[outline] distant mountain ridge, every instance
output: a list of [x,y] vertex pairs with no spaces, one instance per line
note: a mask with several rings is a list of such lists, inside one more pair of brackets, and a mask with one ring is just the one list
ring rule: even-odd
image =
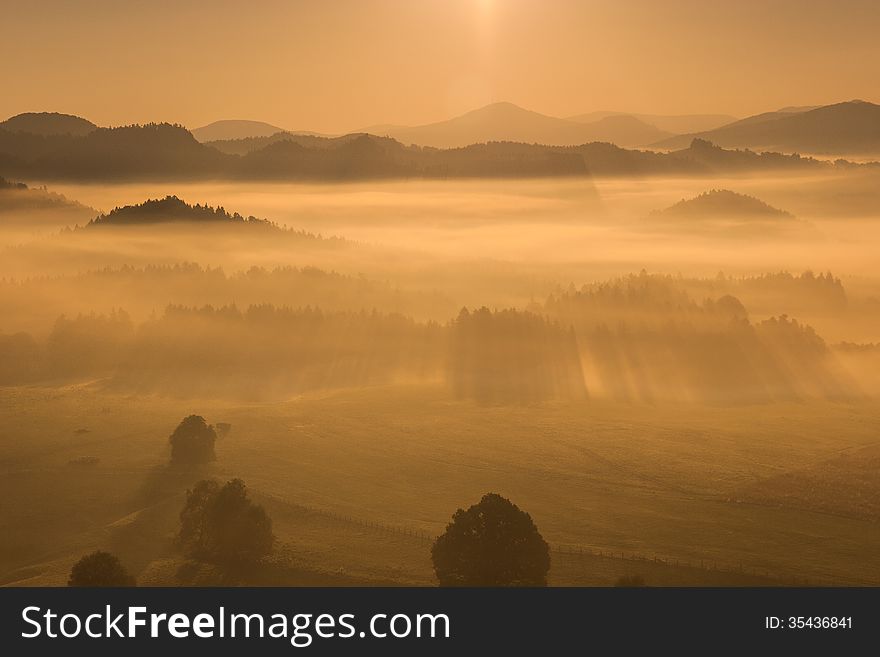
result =
[[204,143],[210,141],[237,139],[256,137],[266,137],[278,133],[286,132],[285,129],[261,121],[245,120],[218,120],[207,125],[192,129],[191,132],[197,141]]
[[[880,156],[880,105],[856,100],[823,106],[792,106],[739,119],[724,115],[658,115],[603,111],[558,118],[525,109],[508,102],[498,102],[447,120],[419,126],[375,125],[353,133],[390,137],[403,144],[437,148],[462,148],[476,144],[507,142],[562,147],[604,142],[625,148],[639,147],[670,151],[684,149],[695,139],[709,141],[720,147],[835,156]],[[30,112],[16,115],[0,123],[0,156],[16,150],[28,151],[26,160],[54,149],[55,143],[41,143],[39,139],[78,138],[109,130],[122,130],[133,127],[101,128],[81,117],[53,112]],[[195,143],[207,143],[226,154],[244,155],[278,141],[292,140],[318,149],[332,143],[324,140],[351,137],[347,135],[336,136],[304,131],[289,131],[267,122],[247,120],[220,120],[188,132]]]
[[756,115],[713,130],[689,135],[681,135],[655,142],[651,147],[663,149],[681,148],[695,138],[708,140],[719,146],[727,148],[744,148],[833,155],[880,155],[880,105],[857,100],[814,108],[795,108]]
[[498,141],[508,141],[555,146],[567,146],[596,141],[607,141],[622,146],[638,146],[659,140],[671,134],[634,117],[625,115],[606,116],[589,123],[585,123],[552,117],[519,107],[509,102],[498,102],[447,120],[419,126],[378,125],[364,128],[361,132],[391,137],[403,143],[440,148],[457,148],[479,143]]
[[102,181],[159,179],[313,180],[328,181],[404,178],[503,178],[632,175],[643,176],[677,174],[696,175],[757,170],[814,170],[831,167],[875,167],[880,165],[825,161],[794,155],[723,149],[705,140],[695,138],[687,148],[671,152],[625,149],[607,142],[591,142],[573,146],[554,146],[508,141],[496,141],[446,149],[405,145],[391,138],[360,133],[331,138],[283,133],[264,138],[201,144],[181,125],[151,124],[96,129],[84,136],[58,135],[44,136],[0,130],[0,176],[22,180],[59,180]]
[[[598,111],[567,117],[567,120],[582,123],[592,123],[608,117],[618,117],[625,116],[632,117],[644,123],[652,125],[659,129],[676,135],[711,130],[739,120],[735,116],[723,114],[699,114],[667,115],[645,114],[611,111]],[[649,142],[643,142],[636,145],[644,145]]]
[[475,145],[464,149],[442,150],[407,147],[392,139],[360,134],[341,138],[308,138],[308,146],[297,143],[298,136],[271,143],[259,150],[242,155],[229,154],[199,143],[184,127],[168,124],[150,124],[117,128],[100,128],[81,138],[61,137],[43,138],[32,135],[20,135],[0,130],[0,174],[25,179],[113,180],[176,177],[182,179],[222,178],[227,179],[322,180],[423,177],[536,177],[587,174],[583,159],[575,153],[526,144]]

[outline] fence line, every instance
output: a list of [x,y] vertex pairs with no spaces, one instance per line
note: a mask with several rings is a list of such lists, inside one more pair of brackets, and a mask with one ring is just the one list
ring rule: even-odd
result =
[[[577,557],[605,558],[640,563],[695,569],[710,573],[738,574],[790,585],[805,586],[852,586],[858,583],[828,578],[822,579],[775,575],[770,570],[750,567],[739,564],[726,563],[713,559],[702,559],[698,561],[676,559],[631,551],[617,551],[576,544],[552,543],[548,541],[551,552],[556,554]],[[310,513],[387,534],[410,537],[432,544],[436,537],[428,532],[408,526],[391,524],[336,512],[326,509],[293,503],[279,496],[264,495],[285,505],[302,509]]]

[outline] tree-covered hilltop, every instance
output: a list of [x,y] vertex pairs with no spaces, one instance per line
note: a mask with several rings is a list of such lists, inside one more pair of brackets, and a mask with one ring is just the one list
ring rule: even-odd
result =
[[22,219],[27,220],[32,218],[28,211],[48,210],[53,211],[65,211],[67,215],[73,213],[75,218],[86,219],[89,214],[93,214],[95,210],[78,202],[57,193],[49,191],[46,187],[30,187],[25,183],[13,181],[0,177],[0,212],[6,213],[19,211],[27,215]]
[[213,207],[206,205],[190,205],[176,196],[169,195],[162,199],[149,199],[143,203],[116,208],[109,213],[100,215],[90,222],[90,225],[131,225],[180,222],[220,222],[257,225],[265,227],[278,228],[273,222],[251,216],[245,217],[236,212],[231,214],[222,207]]
[[61,135],[84,136],[95,130],[97,126],[91,122],[78,116],[54,112],[27,112],[11,117],[0,123],[0,129],[12,132],[18,132],[44,136]]
[[192,134],[181,126],[163,123],[107,128],[97,128],[85,135],[55,134],[48,135],[26,132],[14,132],[0,128],[0,174],[20,178],[87,180],[106,180],[181,177],[212,177],[229,175],[229,157],[196,141]]
[[792,219],[793,215],[786,211],[774,207],[757,198],[724,189],[712,189],[690,199],[684,199],[665,209],[654,214],[671,218],[705,218],[709,219],[734,217],[740,219]]

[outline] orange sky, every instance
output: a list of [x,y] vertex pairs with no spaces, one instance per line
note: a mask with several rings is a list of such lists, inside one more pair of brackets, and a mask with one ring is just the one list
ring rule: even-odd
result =
[[880,103],[880,3],[875,0],[578,0],[292,0],[214,1],[0,0],[0,51],[4,67],[0,119],[24,111],[58,111],[82,115],[102,125],[169,120],[195,127],[223,117],[265,120],[285,128],[338,132],[380,123],[418,124],[443,119],[493,101],[506,100],[543,113],[562,116],[602,109],[658,113],[714,112],[743,116],[788,105],[821,104],[859,98]]

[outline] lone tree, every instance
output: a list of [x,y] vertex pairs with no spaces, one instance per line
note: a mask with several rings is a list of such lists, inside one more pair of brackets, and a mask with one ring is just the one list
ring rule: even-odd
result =
[[205,463],[216,460],[214,448],[217,435],[213,425],[208,425],[203,417],[196,415],[191,415],[183,419],[168,439],[171,445],[171,463],[191,466]]
[[273,545],[272,522],[263,508],[249,500],[244,482],[239,479],[233,479],[221,487],[215,480],[204,480],[197,483],[187,494],[186,502],[180,514],[181,526],[179,536],[180,543],[190,556],[227,563],[238,563],[254,561],[270,553]]
[[466,510],[458,509],[443,534],[437,538],[432,548],[432,559],[436,576],[441,586],[478,586],[482,587],[515,586],[546,586],[550,562],[549,548],[529,515],[505,498],[491,492],[484,496],[479,503]]
[[72,568],[67,585],[73,587],[131,587],[136,586],[136,581],[122,565],[117,557],[105,551],[96,551],[81,558]]

